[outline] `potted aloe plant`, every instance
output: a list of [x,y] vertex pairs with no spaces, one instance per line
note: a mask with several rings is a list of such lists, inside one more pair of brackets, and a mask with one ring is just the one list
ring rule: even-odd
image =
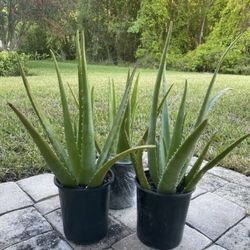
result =
[[[110,209],[122,209],[127,208],[133,206],[136,188],[134,177],[135,177],[134,168],[129,156],[128,156],[116,162],[111,168],[114,174],[114,181],[111,186],[110,201]],[[133,128],[137,103],[137,93],[138,89],[139,75],[138,75],[132,89],[131,95],[129,99],[123,119],[112,148],[112,154],[118,154],[130,148],[125,142],[127,136],[131,142],[133,135]],[[112,129],[112,125],[117,111],[116,94],[114,83],[114,81],[110,82],[109,107],[109,117],[110,129]],[[127,79],[131,78],[130,77],[130,73],[129,71]]]
[[93,117],[93,105],[91,97],[91,90],[87,75],[87,67],[85,55],[84,34],[78,32],[76,36],[76,41],[78,68],[78,89],[79,91],[77,121],[75,124],[70,114],[66,95],[63,82],[57,62],[53,52],[52,53],[58,79],[62,108],[66,150],[58,135],[54,132],[51,124],[45,115],[32,92],[29,84],[25,75],[21,64],[19,63],[24,84],[28,97],[49,142],[41,136],[24,115],[13,105],[9,103],[9,105],[16,114],[27,130],[33,139],[45,161],[55,176],[55,184],[59,190],[65,236],[70,240],[76,243],[83,244],[88,244],[97,242],[107,234],[109,198],[110,186],[113,180],[113,174],[109,170],[113,164],[135,150],[142,150],[148,146],[142,146],[128,149],[110,158],[109,156],[111,148],[117,132],[121,125],[128,101],[135,72],[135,69],[128,78],[124,94],[113,122],[112,127],[101,151],[99,148],[99,156],[96,160],[97,151]]
[[138,237],[144,244],[159,249],[170,249],[176,247],[181,241],[190,199],[196,185],[205,173],[214,166],[250,134],[241,137],[213,159],[203,166],[202,163],[211,143],[212,138],[208,141],[197,160],[188,172],[188,168],[191,159],[194,153],[197,142],[208,124],[208,113],[220,97],[225,91],[221,91],[211,98],[211,91],[215,82],[216,77],[223,59],[228,51],[237,40],[237,39],[227,48],[219,62],[206,93],[194,126],[189,135],[184,139],[183,129],[185,122],[185,108],[187,92],[187,82],[185,85],[183,94],[174,127],[170,129],[169,114],[167,100],[165,100],[161,111],[161,124],[159,134],[157,136],[157,118],[159,110],[157,108],[161,85],[164,91],[166,87],[166,78],[165,74],[166,58],[172,27],[171,22],[162,55],[154,90],[151,113],[148,131],[142,143],[147,140],[147,144],[156,144],[156,149],[150,149],[148,152],[148,165],[149,171],[144,172],[142,165],[141,152],[133,153],[131,156],[133,160],[137,176],[137,233]]

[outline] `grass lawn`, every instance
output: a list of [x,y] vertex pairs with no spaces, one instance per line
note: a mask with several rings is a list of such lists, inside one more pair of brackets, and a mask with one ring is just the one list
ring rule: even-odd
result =
[[[0,113],[4,114],[0,119],[0,182],[12,179],[18,179],[27,176],[47,171],[45,164],[28,134],[10,109],[6,104],[10,102],[14,104],[32,120],[34,124],[38,124],[35,118],[27,97],[20,77],[0,77]],[[219,75],[213,91],[226,88],[233,88],[221,100],[210,116],[210,125],[197,148],[197,153],[204,144],[204,140],[217,131],[217,134],[207,157],[208,159],[220,151],[227,145],[233,142],[233,140],[246,133],[250,133],[250,76],[228,75]],[[63,135],[61,113],[57,80],[54,68],[52,63],[47,61],[36,61],[29,64],[31,75],[29,79],[33,91],[36,96],[55,126],[57,132]],[[107,134],[108,128],[108,84],[109,78],[113,78],[119,95],[123,89],[126,78],[127,68],[114,66],[89,65],[89,80],[95,87],[95,122],[97,126],[97,132],[100,143]],[[189,131],[194,123],[201,100],[207,87],[212,75],[207,73],[187,73],[170,71],[168,74],[168,82],[175,84],[170,96],[170,105],[171,115],[174,120],[176,113],[176,108],[180,101],[184,80],[188,79],[189,84],[188,97],[188,110],[185,134]],[[148,122],[148,117],[151,104],[151,98],[156,74],[156,70],[140,69],[139,101],[135,127],[135,142],[140,137]],[[222,162],[223,166],[236,170],[245,174],[250,175],[250,141],[249,139],[241,144],[241,146],[236,149]],[[60,63],[60,65],[65,82],[69,82],[75,91],[77,91],[77,81],[76,66],[73,62]],[[72,113],[74,111],[74,102],[70,96]]]

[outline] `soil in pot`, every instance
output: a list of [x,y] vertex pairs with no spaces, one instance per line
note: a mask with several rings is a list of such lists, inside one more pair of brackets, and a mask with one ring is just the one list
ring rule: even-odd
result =
[[146,245],[158,249],[166,250],[171,249],[178,246],[182,239],[186,218],[192,192],[183,194],[159,194],[154,191],[150,191],[143,189],[137,182],[137,232],[138,238]]
[[55,177],[54,181],[59,190],[59,194],[62,212],[63,226],[65,235],[67,239],[77,244],[91,244],[99,241],[106,236],[108,228],[108,213],[110,194],[110,186],[113,181],[114,177],[113,173],[109,172],[105,181],[103,185],[97,188],[89,189],[83,187],[73,188],[65,187],[58,182]]
[[131,161],[121,161],[114,164],[111,168],[115,176],[114,181],[111,186],[110,203],[110,208],[113,209],[122,209],[130,207],[134,205],[135,201],[136,184],[135,183],[135,175],[132,163]]

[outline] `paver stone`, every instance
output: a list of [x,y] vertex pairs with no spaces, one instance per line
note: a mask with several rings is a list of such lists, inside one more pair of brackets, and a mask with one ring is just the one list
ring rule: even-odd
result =
[[33,203],[31,199],[20,189],[16,183],[12,182],[8,182],[0,184],[0,215],[7,212],[18,209],[33,205]]
[[[203,249],[210,244],[211,244],[211,240],[210,240],[206,237],[188,226],[185,226],[183,238],[181,244],[177,247],[172,250],[201,250]],[[146,246],[141,242],[140,241],[135,232],[135,234],[129,236],[116,243],[111,247],[115,249],[116,250],[128,250],[132,249],[141,250],[147,250],[154,249]]]
[[42,201],[35,204],[35,206],[40,213],[44,215],[49,213],[60,208],[60,203],[59,196],[55,196],[55,197],[50,198]]
[[52,230],[52,228],[48,222],[41,215],[37,210],[31,207],[32,208],[27,208],[11,212],[0,216],[0,250],[14,244],[28,239],[32,237],[43,233]]
[[207,193],[202,195],[191,201],[190,207],[188,212],[187,221],[190,225],[210,238],[210,239],[215,240],[231,227],[244,217],[245,213],[244,209],[235,204],[212,193]]
[[250,248],[250,217],[247,217],[244,219],[238,224],[232,228],[215,243],[217,243],[223,247],[224,247],[229,250],[249,250]]
[[[71,242],[68,243],[76,250],[99,250],[106,249],[112,245],[112,244],[121,239],[127,236],[131,231],[123,225],[114,219],[111,219],[109,223],[109,228],[107,236],[97,244],[82,246],[84,245],[77,245]],[[45,216],[56,229],[58,231],[63,235],[64,235],[63,231],[63,227],[61,215],[61,210],[57,210]]]
[[53,181],[54,175],[52,174],[43,174],[39,175],[23,179],[17,182],[18,185],[28,194],[32,197],[32,199],[36,201],[36,202],[41,200],[58,194],[58,190],[56,186],[54,185]]
[[72,250],[72,249],[67,242],[61,239],[56,232],[50,232],[43,234],[33,237],[28,240],[22,242],[7,248],[7,249],[4,250]]

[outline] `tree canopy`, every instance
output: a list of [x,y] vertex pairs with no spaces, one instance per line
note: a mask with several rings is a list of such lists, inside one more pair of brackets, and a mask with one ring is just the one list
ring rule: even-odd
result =
[[[87,55],[92,62],[107,62],[117,64],[121,62],[132,62],[137,61],[141,64],[150,66],[158,64],[159,59],[169,22],[173,19],[174,25],[168,65],[171,67],[184,70],[209,71],[214,68],[214,61],[225,47],[240,33],[245,33],[244,37],[231,53],[224,67],[224,72],[239,73],[248,73],[248,68],[250,49],[249,45],[250,35],[249,27],[250,9],[250,0],[143,0],[75,0],[71,1],[53,0],[2,0],[0,6],[0,49],[18,50],[33,54],[47,55],[51,47],[65,59],[74,59],[74,34],[77,29],[84,28],[86,35]],[[236,63],[239,67],[235,70]]]

